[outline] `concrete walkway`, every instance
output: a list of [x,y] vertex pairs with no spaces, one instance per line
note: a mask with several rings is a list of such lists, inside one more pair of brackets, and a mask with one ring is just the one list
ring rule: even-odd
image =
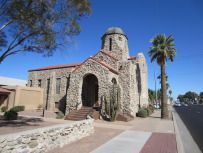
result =
[[146,118],[136,118],[132,121],[128,122],[118,122],[120,121],[112,122],[108,122],[101,120],[96,120],[94,124],[95,129],[95,133],[88,137],[82,139],[78,141],[65,146],[62,148],[57,148],[48,153],[51,153],[99,153],[140,153],[138,152],[145,153],[177,153],[176,141],[174,131],[174,125],[172,120],[164,120],[160,119],[160,110],[156,111],[150,117]]
[[151,135],[151,132],[146,132],[134,131],[130,131],[128,130],[115,137],[109,141],[105,144],[101,146],[95,150],[90,153],[139,153],[143,147],[144,145]]

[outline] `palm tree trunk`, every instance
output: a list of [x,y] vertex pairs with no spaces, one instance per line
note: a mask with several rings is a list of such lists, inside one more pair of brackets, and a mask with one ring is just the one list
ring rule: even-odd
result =
[[165,64],[162,64],[161,67],[161,118],[166,119],[170,118],[169,117],[168,108],[166,94],[166,81],[165,68]]

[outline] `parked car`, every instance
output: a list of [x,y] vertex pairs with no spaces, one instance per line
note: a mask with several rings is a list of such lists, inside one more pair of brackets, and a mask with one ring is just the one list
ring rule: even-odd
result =
[[175,103],[174,106],[176,107],[180,107],[182,105],[179,103]]
[[188,104],[186,103],[181,104],[184,106],[188,106]]
[[160,109],[160,104],[158,103],[156,104],[154,104],[154,108],[159,109]]

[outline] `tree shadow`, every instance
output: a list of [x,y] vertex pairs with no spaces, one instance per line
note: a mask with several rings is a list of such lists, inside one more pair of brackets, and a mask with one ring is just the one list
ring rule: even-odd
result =
[[63,112],[65,115],[66,107],[66,95],[65,95],[60,99],[59,104],[58,108],[59,110],[59,111]]
[[16,120],[5,120],[3,116],[1,114],[0,116],[0,127],[14,127],[29,126],[40,126],[40,123],[44,122],[42,118],[32,117],[28,117],[18,116],[18,119]]

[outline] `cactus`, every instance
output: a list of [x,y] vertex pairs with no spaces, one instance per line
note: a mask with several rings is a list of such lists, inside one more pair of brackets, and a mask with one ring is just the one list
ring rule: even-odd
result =
[[119,105],[120,89],[118,85],[116,84],[114,84],[110,87],[109,96],[104,96],[104,113],[103,111],[102,116],[104,120],[113,121],[116,119],[117,113],[119,109]]

